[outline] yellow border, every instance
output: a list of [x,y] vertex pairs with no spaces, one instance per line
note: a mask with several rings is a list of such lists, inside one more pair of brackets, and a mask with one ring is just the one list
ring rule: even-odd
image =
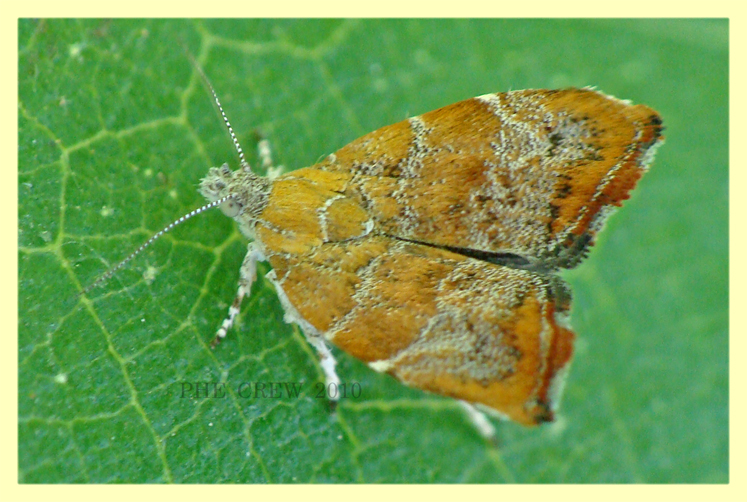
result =
[[[674,500],[747,500],[747,399],[747,326],[739,313],[747,303],[747,299],[739,286],[745,278],[744,241],[745,198],[741,193],[747,174],[747,155],[741,147],[747,134],[744,118],[747,114],[747,64],[747,4],[743,0],[694,2],[684,0],[607,2],[539,0],[531,2],[408,2],[382,0],[355,5],[351,2],[309,1],[238,2],[234,1],[209,2],[201,1],[160,2],[135,0],[120,2],[25,0],[19,4],[4,3],[0,20],[1,53],[4,72],[2,106],[4,173],[9,178],[2,185],[2,229],[9,242],[17,242],[17,179],[18,19],[24,17],[216,17],[220,16],[275,17],[293,16],[498,17],[597,17],[601,16],[682,17],[717,17],[730,19],[730,166],[740,166],[730,171],[730,256],[737,257],[730,266],[730,485],[594,485],[574,486],[563,485],[517,486],[493,485],[395,485],[250,486],[240,485],[156,486],[112,485],[18,485],[17,396],[5,398],[2,416],[2,463],[0,487],[4,499],[13,500],[147,500],[167,497],[187,501],[250,499],[296,500],[341,499],[360,501],[389,499],[404,500],[426,497],[431,500],[486,498],[498,500],[618,500],[645,499]],[[5,388],[18,389],[17,353],[18,273],[17,250],[7,244],[3,249],[2,269],[6,291],[2,316],[7,322],[4,339],[11,346],[2,351]]]

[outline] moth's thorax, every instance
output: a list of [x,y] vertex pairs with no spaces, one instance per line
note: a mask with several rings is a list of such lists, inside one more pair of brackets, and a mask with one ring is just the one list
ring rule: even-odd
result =
[[313,252],[324,244],[354,240],[369,235],[374,228],[374,221],[355,195],[347,190],[352,176],[348,173],[331,173],[310,167],[298,170],[279,177],[272,181],[266,205],[256,219],[255,232],[256,238],[266,250],[268,258],[272,255],[300,255]]
[[224,214],[235,219],[239,223],[241,231],[251,238],[251,228],[267,205],[272,183],[269,179],[259,176],[251,171],[248,165],[244,165],[239,169],[233,171],[224,163],[220,168],[214,167],[210,169],[206,177],[201,181],[200,192],[209,202],[213,202],[229,195],[232,197],[219,206]]

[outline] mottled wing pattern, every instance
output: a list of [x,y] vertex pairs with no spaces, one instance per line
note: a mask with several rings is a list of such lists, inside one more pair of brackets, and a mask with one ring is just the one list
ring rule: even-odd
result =
[[[613,208],[620,205],[646,169],[662,132],[661,119],[655,111],[643,105],[634,106],[589,89],[529,90],[487,95],[461,102],[379,129],[349,144],[315,167],[326,171],[355,173],[347,192],[374,216],[381,231],[399,238],[451,248],[458,251],[514,255],[529,268],[544,270],[576,266]],[[508,256],[493,261],[510,262]]]
[[[320,336],[380,371],[386,371],[411,386],[483,405],[523,424],[535,424],[552,419],[554,404],[572,353],[573,333],[564,327],[568,307],[567,296],[559,282],[529,271],[512,269],[430,246],[394,239],[379,232],[370,224],[368,214],[349,197],[339,194],[339,188],[347,182],[344,175],[330,182],[332,174],[308,168],[277,179],[268,206],[254,231],[273,269],[275,282],[287,308],[311,336]],[[293,215],[294,222],[280,229],[273,222]],[[317,208],[315,212],[301,210],[309,206]]]
[[257,249],[273,265],[272,275],[289,319],[299,323],[313,344],[322,337],[379,371],[386,371],[409,385],[485,406],[516,421],[529,425],[551,420],[573,350],[573,335],[567,324],[571,292],[553,271],[579,263],[612,208],[621,204],[646,169],[662,131],[659,115],[645,106],[633,106],[589,89],[558,91],[521,91],[488,95],[468,100],[374,131],[343,148],[319,164],[277,178],[253,223]]
[[277,283],[300,316],[339,348],[368,363],[375,369],[388,372],[411,386],[487,406],[518,422],[531,425],[550,420],[564,372],[572,354],[573,334],[562,325],[566,312],[555,312],[552,286],[546,278],[532,272],[496,265],[435,248],[379,236],[321,245],[310,253],[269,258],[277,278]]

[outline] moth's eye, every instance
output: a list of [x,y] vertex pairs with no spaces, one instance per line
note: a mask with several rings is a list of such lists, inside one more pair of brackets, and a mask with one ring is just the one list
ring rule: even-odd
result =
[[223,214],[231,218],[236,217],[239,213],[242,206],[232,199],[228,199],[219,206],[219,207]]

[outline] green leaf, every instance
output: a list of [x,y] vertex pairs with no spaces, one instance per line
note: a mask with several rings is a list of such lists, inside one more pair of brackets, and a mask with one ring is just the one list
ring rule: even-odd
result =
[[[727,136],[728,26],[725,20],[351,20],[265,21],[21,20],[19,24],[19,481],[24,483],[407,482],[722,483],[728,481]],[[501,445],[493,449],[480,438],[454,401],[407,388],[338,351],[339,373],[345,382],[361,384],[361,397],[343,399],[335,416],[315,391],[323,376],[313,351],[295,326],[286,324],[273,288],[261,277],[244,304],[238,325],[214,352],[208,345],[235,294],[239,267],[247,246],[230,219],[213,210],[174,229],[101,287],[79,297],[79,292],[159,229],[203,203],[195,188],[209,167],[238,161],[229,137],[179,43],[185,43],[204,66],[250,159],[256,165],[252,147],[257,129],[273,142],[275,159],[290,168],[304,167],[370,130],[474,95],[511,89],[595,85],[605,92],[654,107],[665,118],[667,141],[652,168],[624,208],[614,216],[588,260],[566,276],[575,288],[573,324],[579,338],[559,422],[531,430],[512,423],[497,423]],[[237,389],[240,383],[302,382],[299,397],[244,398]],[[225,396],[182,397],[183,383],[225,383]]]

